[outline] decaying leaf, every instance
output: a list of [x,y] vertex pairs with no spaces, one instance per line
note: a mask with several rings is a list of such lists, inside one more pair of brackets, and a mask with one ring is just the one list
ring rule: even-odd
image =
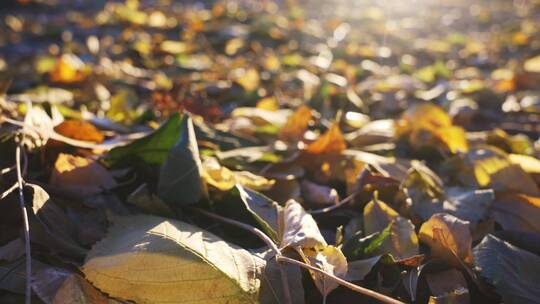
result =
[[443,259],[452,265],[459,265],[459,259],[469,264],[472,263],[472,258],[471,247],[472,239],[469,227],[469,223],[453,216],[449,214],[441,213],[436,213],[429,220],[422,224],[419,234],[420,240],[428,245],[431,249],[432,255]]
[[[347,260],[339,248],[329,245],[331,246],[326,246],[321,250],[312,251],[308,250],[304,251],[305,255],[305,262],[323,270],[338,277],[343,278],[347,275],[348,269]],[[323,296],[325,296],[338,287],[338,283],[330,279],[326,276],[317,272],[309,270],[316,286]]]
[[470,298],[469,291],[467,287],[467,283],[461,272],[455,269],[444,271],[432,274],[427,274],[426,280],[433,296],[430,298],[429,303],[447,303],[466,304],[470,303]]
[[504,303],[535,303],[540,301],[540,289],[538,289],[538,283],[540,279],[540,257],[527,251],[514,246],[492,235],[487,235],[474,249],[474,264],[478,270],[481,276],[485,278],[497,288],[496,292],[502,296]]
[[209,157],[202,162],[203,175],[202,176],[208,185],[212,186],[222,191],[226,191],[232,189],[236,184],[240,184],[249,188],[256,190],[268,190],[274,183],[274,181],[252,173],[248,171],[233,171],[218,163],[217,158]]
[[96,287],[114,297],[139,303],[165,303],[169,302],[184,303],[196,302],[203,303],[256,303],[261,281],[261,272],[266,262],[247,251],[224,241],[212,234],[184,222],[152,216],[141,215],[116,218],[113,227],[105,238],[94,246],[88,255],[82,269],[88,280]]
[[236,187],[240,195],[240,197],[246,208],[252,215],[258,223],[262,226],[264,230],[274,241],[278,242],[279,222],[279,215],[282,209],[278,204],[267,197],[248,188],[246,188],[237,183]]

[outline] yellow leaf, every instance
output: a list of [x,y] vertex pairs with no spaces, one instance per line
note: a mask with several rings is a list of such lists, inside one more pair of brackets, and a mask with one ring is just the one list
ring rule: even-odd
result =
[[279,109],[279,105],[276,98],[274,97],[267,97],[258,101],[256,107],[260,109],[271,111],[276,111]]
[[236,80],[237,83],[244,88],[247,92],[253,91],[259,87],[260,79],[260,78],[259,74],[257,70],[253,68],[250,68],[239,76]]
[[237,183],[254,190],[267,190],[274,184],[274,180],[270,180],[247,171],[232,171],[225,167],[220,165],[216,158],[206,158],[202,164],[203,171],[202,178],[210,185],[222,191],[226,191],[232,189]]
[[505,191],[506,190],[511,190],[533,195],[539,195],[540,191],[532,177],[523,170],[521,166],[514,163],[509,158],[505,152],[494,147],[484,147],[480,148],[476,148],[468,152],[464,157],[463,170],[460,170],[459,175],[461,181],[472,186],[487,187],[497,190]]
[[518,154],[509,154],[509,159],[513,164],[517,164],[520,165],[523,170],[528,173],[536,174],[540,174],[540,160],[534,157],[526,155]]
[[308,145],[306,152],[310,154],[338,153],[340,153],[347,148],[346,142],[343,136],[337,123],[334,123],[329,129],[314,142]]
[[529,72],[531,72],[540,73],[540,55],[538,55],[525,61],[524,65],[524,69]]
[[467,151],[468,145],[463,128],[453,125],[449,115],[436,105],[428,103],[422,103],[411,108],[404,113],[396,125],[396,133],[398,137],[407,139],[410,144],[415,148],[421,148],[427,146],[432,146],[444,148],[453,153],[460,151]]
[[53,304],[87,303],[90,304],[108,304],[119,303],[113,300],[109,300],[106,296],[101,293],[85,279],[79,275],[73,274],[64,281],[53,298]]
[[[308,250],[304,251],[305,255],[303,257],[306,263],[323,270],[340,278],[345,278],[347,274],[348,266],[346,258],[340,249],[334,246],[329,245],[320,250],[316,251]],[[315,271],[309,270],[310,274],[313,279],[316,286],[321,293],[321,294],[325,296],[339,286],[335,281],[328,279],[327,276]]]
[[431,249],[432,255],[444,259],[452,265],[459,266],[459,259],[469,264],[472,263],[472,250],[471,252],[472,237],[469,228],[469,222],[461,220],[453,215],[442,213],[437,213],[422,225],[419,234],[420,240],[428,245]]
[[312,110],[308,106],[302,105],[291,115],[288,118],[285,124],[281,129],[279,135],[280,139],[285,140],[293,141],[302,139],[304,133],[307,128],[312,117]]

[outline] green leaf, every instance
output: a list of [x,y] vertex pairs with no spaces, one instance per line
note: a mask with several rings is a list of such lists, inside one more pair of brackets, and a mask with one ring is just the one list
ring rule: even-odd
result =
[[182,132],[176,144],[171,148],[165,161],[161,166],[160,175],[158,183],[158,196],[166,203],[172,206],[193,204],[199,201],[202,197],[207,196],[206,184],[202,181],[202,168],[196,139],[191,118],[186,114],[181,122],[181,126]]
[[148,164],[160,164],[164,162],[170,150],[176,142],[182,133],[182,128],[183,122],[188,118],[185,116],[181,117],[178,113],[169,118],[169,120],[158,129],[152,133],[142,138],[136,140],[127,145],[112,149],[108,154],[105,159],[108,164],[115,167],[120,166],[128,166],[140,160]]
[[105,238],[94,246],[88,255],[82,269],[89,281],[95,286],[115,298],[143,303],[257,303],[262,273],[266,264],[264,260],[239,247],[228,243],[208,232],[184,222],[149,215],[138,215],[115,218],[113,227]]
[[487,235],[480,244],[473,249],[474,263],[482,277],[486,278],[490,283],[496,287],[496,291],[502,296],[503,302],[508,304],[517,303],[540,303],[540,288],[538,288],[538,282],[540,282],[540,257],[527,251],[514,246],[492,235]]
[[387,227],[375,236],[371,241],[368,246],[363,249],[363,255],[368,256],[375,252],[383,243],[384,241],[390,237],[391,231],[394,222],[390,222]]
[[277,231],[278,233],[278,215],[280,206],[269,198],[255,191],[237,184],[236,187],[239,192],[242,201],[248,211],[253,217],[262,227],[264,232],[276,242],[279,242]]

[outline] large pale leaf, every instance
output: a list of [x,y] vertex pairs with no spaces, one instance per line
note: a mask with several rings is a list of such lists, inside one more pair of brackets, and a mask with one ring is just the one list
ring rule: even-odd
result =
[[432,255],[441,258],[454,265],[460,265],[459,259],[471,264],[472,260],[471,248],[472,238],[469,228],[469,222],[464,221],[449,214],[442,213],[438,213],[433,215],[430,219],[421,226],[419,234],[420,240],[430,246]]
[[260,274],[266,262],[247,251],[224,241],[212,234],[186,223],[159,217],[140,215],[117,218],[108,236],[94,246],[88,255],[82,269],[89,281],[99,289],[116,298],[144,303],[256,303],[260,284]]
[[538,282],[540,282],[540,257],[527,251],[514,246],[492,235],[487,235],[474,249],[473,253],[474,257],[474,263],[481,276],[487,279],[490,283],[496,287],[496,292],[502,296],[504,303],[540,303],[540,288],[538,288]]
[[187,114],[181,121],[182,132],[176,144],[171,148],[165,161],[161,166],[160,175],[158,183],[158,196],[166,203],[172,206],[195,204],[203,197],[207,195],[206,184],[203,182],[202,175],[203,170],[199,156],[199,152],[191,118]]
[[164,162],[170,150],[177,141],[182,131],[182,123],[187,117],[181,117],[178,113],[169,118],[169,120],[153,133],[142,138],[136,140],[125,146],[115,148],[110,151],[106,158],[107,162],[113,166],[118,166],[129,165],[139,160],[143,161],[150,164],[160,164]]

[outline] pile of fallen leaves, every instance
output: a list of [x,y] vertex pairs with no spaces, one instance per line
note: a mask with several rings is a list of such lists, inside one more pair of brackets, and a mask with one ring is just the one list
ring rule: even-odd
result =
[[539,1],[425,1],[386,4],[381,1],[311,1],[307,3],[260,1],[225,1],[185,4],[168,1],[85,1],[7,1],[1,14],[0,45],[0,302],[7,303],[141,303],[540,303],[540,19]]

